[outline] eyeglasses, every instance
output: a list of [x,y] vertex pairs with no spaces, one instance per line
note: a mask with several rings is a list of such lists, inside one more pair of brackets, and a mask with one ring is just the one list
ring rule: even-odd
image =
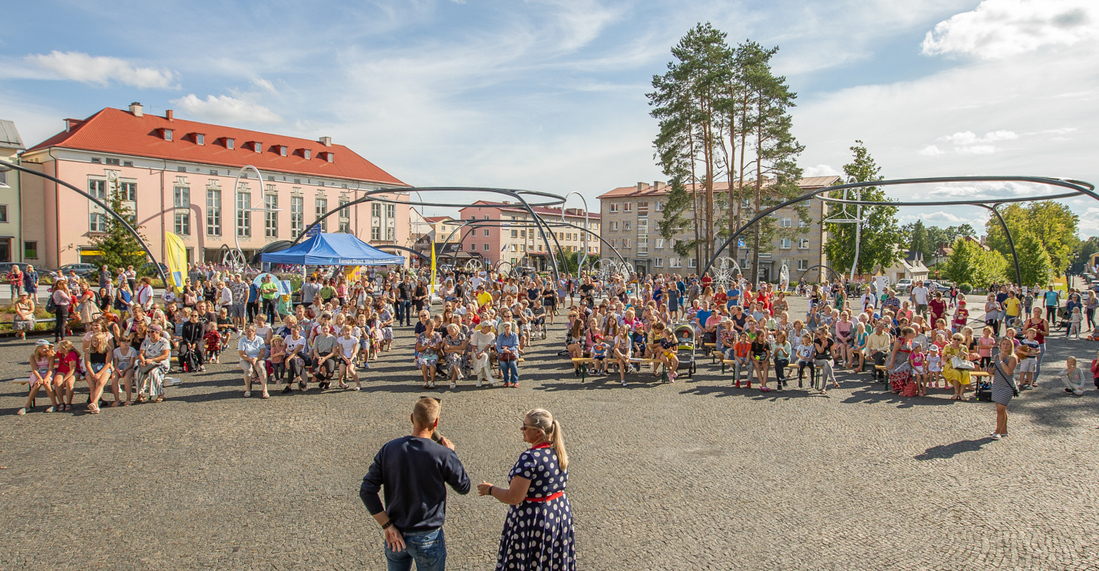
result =
[[541,430],[539,427],[526,425],[525,424],[521,426],[520,431],[523,431],[527,429],[532,429]]

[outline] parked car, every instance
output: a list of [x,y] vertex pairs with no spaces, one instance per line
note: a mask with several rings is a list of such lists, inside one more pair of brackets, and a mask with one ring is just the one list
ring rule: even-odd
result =
[[72,270],[79,276],[83,275],[98,268],[97,265],[89,263],[75,263],[71,264],[68,264],[59,268],[59,272],[67,276]]
[[911,289],[913,285],[913,281],[910,279],[902,279],[897,281],[893,288],[897,293],[907,293]]

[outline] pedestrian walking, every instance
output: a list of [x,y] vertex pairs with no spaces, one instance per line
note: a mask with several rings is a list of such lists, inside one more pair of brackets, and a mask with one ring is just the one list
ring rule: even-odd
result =
[[[389,571],[410,571],[414,560],[418,571],[444,570],[447,556],[444,529],[448,485],[459,494],[466,495],[471,487],[469,478],[450,441],[438,434],[440,402],[437,398],[421,397],[414,406],[411,416],[412,434],[387,442],[376,455],[363,480],[359,496],[368,510],[384,531],[385,553]],[[378,494],[384,492],[384,505]]]
[[996,430],[990,435],[993,440],[998,440],[1007,435],[1007,407],[1014,396],[1018,396],[1019,389],[1014,380],[1013,376],[1018,360],[1014,353],[1014,342],[1011,338],[1003,337],[999,343],[999,353],[993,363],[992,401],[996,403]]

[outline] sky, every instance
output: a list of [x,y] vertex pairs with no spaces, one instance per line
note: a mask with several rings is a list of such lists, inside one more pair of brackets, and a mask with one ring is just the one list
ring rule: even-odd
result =
[[[123,108],[137,100],[155,115],[172,108],[178,117],[314,139],[329,135],[410,185],[496,187],[582,194],[597,212],[597,196],[616,187],[666,179],[654,159],[652,142],[658,130],[646,97],[653,75],[665,72],[672,46],[698,22],[709,22],[735,43],[748,39],[779,48],[772,66],[798,95],[793,114],[794,134],[806,148],[799,160],[807,175],[838,174],[851,157],[850,146],[862,139],[886,178],[968,175],[1018,175],[1064,177],[1099,183],[1096,142],[1099,120],[1099,3],[1092,0],[752,1],[656,0],[379,0],[351,2],[44,1],[6,6],[4,32],[0,37],[0,118],[14,121],[28,147],[62,130],[64,117],[84,118],[105,107]],[[887,193],[898,200],[993,199],[1050,194],[1056,189],[1030,184],[896,186]],[[899,222],[945,226],[970,223],[982,233],[987,212],[976,207],[902,208]],[[1087,197],[1065,201],[1080,217],[1080,237],[1099,235],[1099,202]],[[567,205],[580,208],[581,200],[571,196]],[[454,211],[428,207],[427,215]]]

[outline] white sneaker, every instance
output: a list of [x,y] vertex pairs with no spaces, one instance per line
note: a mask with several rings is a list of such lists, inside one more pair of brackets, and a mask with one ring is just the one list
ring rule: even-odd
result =
[[245,391],[243,395],[245,398],[249,398],[251,396],[251,392],[249,391]]
[[627,382],[624,380],[622,380],[621,383],[623,387],[625,387],[627,386]]
[[26,410],[25,408],[21,408],[17,410],[15,414],[18,415],[24,415],[26,414]]
[[482,382],[479,378],[476,383],[476,387],[478,387],[478,388],[482,386]]
[[457,385],[456,386],[456,382],[451,382],[450,385],[450,389],[456,389]]
[[1001,435],[997,433],[992,433],[990,436],[992,440],[999,440],[1001,439]]
[[1073,391],[1075,395],[1082,395],[1084,394],[1084,390],[1082,388],[1078,388]]

